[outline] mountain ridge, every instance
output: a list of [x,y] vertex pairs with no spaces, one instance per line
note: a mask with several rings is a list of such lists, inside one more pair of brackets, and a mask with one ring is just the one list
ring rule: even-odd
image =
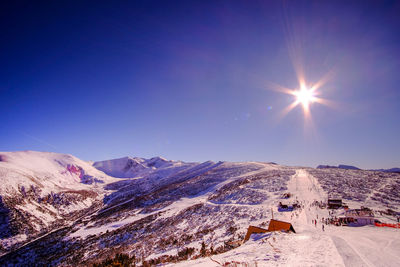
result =
[[[331,242],[329,238],[316,232],[314,225],[310,228],[306,223],[305,213],[315,214],[315,197],[321,201],[330,193],[340,194],[347,204],[368,206],[380,212],[397,211],[400,203],[400,175],[395,173],[375,172],[360,170],[329,168],[318,169],[303,167],[293,167],[261,162],[218,162],[208,161],[200,163],[172,161],[157,157],[148,159],[129,157],[111,160],[112,171],[133,174],[126,178],[110,176],[94,167],[94,163],[83,161],[70,155],[41,152],[0,152],[0,196],[0,220],[6,228],[0,229],[0,265],[56,265],[89,266],[115,256],[116,252],[133,255],[137,264],[194,259],[217,253],[224,259],[236,258],[234,253],[229,254],[231,242],[242,239],[249,224],[263,227],[273,213],[275,218],[292,222],[299,236],[273,235],[279,242],[285,242],[294,252],[301,236],[306,236],[303,242],[318,240],[318,246]],[[300,218],[287,216],[276,209],[278,203],[284,201],[294,201],[294,197],[300,197],[308,203]],[[287,257],[294,257],[282,251],[271,255],[258,255],[254,257],[263,257],[271,263],[288,264]],[[243,246],[241,250],[261,248],[264,242]],[[282,196],[290,192],[295,196],[283,201]],[[391,250],[396,248],[396,243],[386,246]],[[329,253],[337,251],[335,247],[327,249]],[[391,254],[385,254],[386,258],[391,259]],[[253,257],[247,251],[245,257]],[[135,169],[136,163],[143,166]],[[312,237],[307,235],[312,230]],[[194,255],[187,255],[188,250]],[[207,262],[206,267],[213,263]],[[335,260],[340,263],[341,258]]]

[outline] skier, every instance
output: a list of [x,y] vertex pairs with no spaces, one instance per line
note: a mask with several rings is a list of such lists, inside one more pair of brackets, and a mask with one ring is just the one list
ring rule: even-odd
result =
[[322,224],[322,229],[324,232],[324,224]]

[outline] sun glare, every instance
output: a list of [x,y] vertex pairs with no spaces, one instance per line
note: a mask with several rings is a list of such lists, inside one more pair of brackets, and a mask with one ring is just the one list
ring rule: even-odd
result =
[[313,84],[307,84],[304,77],[298,77],[299,83],[299,87],[296,89],[291,89],[269,82],[268,83],[268,87],[273,90],[290,95],[294,96],[294,101],[288,106],[283,110],[280,116],[283,117],[296,107],[301,105],[303,109],[304,115],[307,121],[311,121],[311,112],[310,108],[312,103],[325,104],[323,105],[333,106],[334,103],[331,101],[320,97],[320,92],[318,91],[327,81],[333,74],[329,73]]
[[296,102],[301,103],[305,109],[306,108],[308,107],[310,103],[314,102],[316,99],[314,95],[314,92],[310,89],[308,89],[304,87],[303,86],[300,90],[296,91],[293,92],[296,98]]

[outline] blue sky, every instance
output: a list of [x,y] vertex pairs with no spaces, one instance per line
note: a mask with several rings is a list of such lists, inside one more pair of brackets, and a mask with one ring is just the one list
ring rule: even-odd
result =
[[[16,1],[2,3],[0,21],[2,35],[0,63],[0,151],[33,150],[69,153],[86,160],[100,160],[126,156],[152,157],[158,155],[171,159],[190,161],[221,160],[232,161],[272,161],[287,165],[350,164],[365,168],[385,168],[400,166],[400,16],[400,1],[114,1],[51,1],[39,3]],[[327,73],[333,73],[332,78],[318,90],[320,96],[336,103],[333,107],[313,103],[310,108],[313,126],[306,122],[300,105],[285,116],[279,114],[294,100],[293,96],[270,90],[270,82],[295,90],[299,85],[294,66],[296,62],[302,65],[307,82],[314,83]]]

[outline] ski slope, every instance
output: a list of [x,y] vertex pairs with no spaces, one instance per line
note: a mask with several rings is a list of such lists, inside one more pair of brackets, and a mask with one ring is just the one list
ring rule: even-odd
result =
[[[176,266],[219,266],[230,263],[239,265],[258,266],[396,266],[400,261],[400,230],[389,228],[378,228],[373,226],[355,227],[341,227],[326,225],[323,232],[319,219],[328,217],[328,210],[320,209],[311,204],[315,201],[326,201],[327,195],[322,189],[317,180],[304,169],[298,169],[291,179],[288,184],[288,191],[294,193],[294,197],[305,206],[299,211],[284,213],[279,213],[274,209],[274,219],[291,222],[297,234],[275,232],[255,235],[247,242],[238,248],[219,255],[176,264]],[[317,226],[311,222],[317,218]]]
[[[4,250],[0,263],[15,264],[90,265],[120,253],[135,255],[138,260],[152,261],[169,258],[170,266],[219,266],[229,264],[241,266],[396,266],[400,259],[400,230],[391,228],[365,227],[340,227],[327,225],[322,229],[321,218],[329,218],[328,210],[317,207],[316,202],[326,203],[328,192],[343,192],[352,199],[346,201],[353,209],[369,203],[376,213],[390,207],[398,211],[396,187],[400,180],[399,175],[364,171],[320,170],[258,162],[218,162],[188,163],[158,158],[146,159],[129,157],[95,163],[88,163],[69,155],[26,151],[28,152],[0,153],[0,175],[4,181],[2,190],[6,207],[29,219],[26,224],[16,224],[23,232],[19,235],[6,237],[1,240]],[[247,242],[234,250],[225,245],[236,240],[242,240],[249,225],[267,228],[271,218],[292,223],[296,233],[275,232],[255,235]],[[297,200],[301,207],[291,212],[277,212],[278,203],[290,204]],[[194,252],[187,257],[178,256],[190,248]],[[282,199],[283,193],[292,193],[291,199]],[[24,236],[27,227],[32,227],[32,234]],[[205,255],[201,253],[202,242],[207,246]],[[396,219],[382,214],[378,219]],[[340,216],[343,210],[336,210],[334,216]],[[387,197],[388,202],[379,201]],[[364,186],[359,186],[364,178]],[[15,218],[14,223],[21,221]]]

